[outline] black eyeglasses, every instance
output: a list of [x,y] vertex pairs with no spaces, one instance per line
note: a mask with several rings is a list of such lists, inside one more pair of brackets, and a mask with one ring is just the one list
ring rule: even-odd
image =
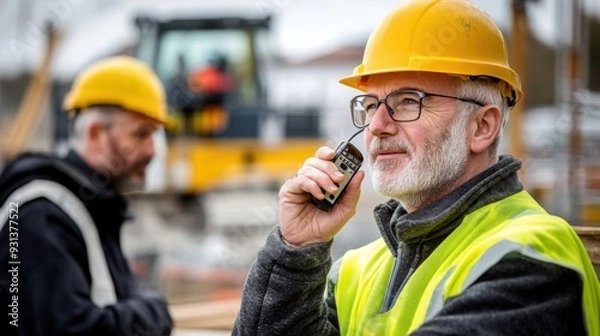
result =
[[485,104],[475,100],[438,94],[427,93],[416,90],[401,90],[390,93],[383,100],[371,95],[359,95],[350,100],[350,109],[353,122],[357,128],[365,128],[369,125],[378,108],[381,104],[385,104],[386,109],[392,120],[399,122],[408,122],[417,120],[420,116],[424,98],[429,97],[438,97],[454,99],[461,101],[475,104],[481,106],[485,106]]

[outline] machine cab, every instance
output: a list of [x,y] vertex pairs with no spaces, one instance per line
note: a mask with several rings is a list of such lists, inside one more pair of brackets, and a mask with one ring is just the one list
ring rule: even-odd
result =
[[311,106],[286,109],[269,107],[266,88],[278,85],[274,76],[268,76],[266,68],[272,58],[270,54],[269,32],[271,20],[269,16],[232,15],[228,16],[202,13],[194,17],[188,12],[185,17],[139,16],[136,20],[140,35],[136,56],[152,66],[165,86],[170,113],[177,121],[168,127],[169,134],[167,171],[173,174],[171,189],[196,194],[225,186],[245,184],[265,181],[272,185],[277,185],[290,176],[324,142],[321,138],[319,109]]
[[164,84],[171,114],[176,117],[177,123],[170,130],[175,133],[185,133],[203,136],[233,138],[258,137],[260,132],[260,120],[269,113],[266,101],[266,94],[259,62],[267,56],[267,32],[269,28],[270,18],[217,17],[197,19],[176,19],[161,21],[147,17],[139,17],[136,22],[140,32],[140,41],[137,54],[139,58],[151,64]]

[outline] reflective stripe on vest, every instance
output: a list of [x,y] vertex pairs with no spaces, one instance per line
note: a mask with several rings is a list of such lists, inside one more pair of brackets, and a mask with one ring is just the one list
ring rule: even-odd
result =
[[[504,257],[512,252],[517,252],[532,259],[557,264],[561,264],[562,267],[572,268],[567,265],[554,261],[537,252],[534,248],[529,245],[523,246],[510,240],[503,240],[498,243],[490,247],[479,259],[475,265],[471,268],[465,281],[461,284],[460,292],[465,290],[479,279],[479,277],[496,264]],[[451,268],[436,287],[425,318],[425,322],[430,319],[441,310],[446,299],[450,295],[445,295],[444,290],[446,288],[448,278],[453,274],[456,268]]]
[[[560,218],[549,215],[524,191],[485,206],[466,216],[461,224],[449,235],[415,271],[406,283],[391,309],[385,313],[380,312],[393,265],[394,258],[382,238],[360,249],[348,252],[343,258],[335,291],[335,296],[341,335],[406,335],[437,314],[449,298],[459,295],[506,255],[515,252],[536,259],[572,269],[581,275],[583,286],[582,300],[585,322],[589,335],[600,335],[600,284],[584,247],[572,228]],[[527,211],[532,211],[522,216]]]
[[[75,222],[81,233],[84,239],[87,252],[89,268],[91,277],[91,299],[97,306],[102,307],[116,303],[117,301],[115,289],[101,244],[96,226],[92,218],[82,202],[70,190],[58,183],[46,180],[34,180],[15,190],[7,199],[0,209],[0,218],[8,218],[8,215],[10,203],[18,203],[19,208],[30,201],[40,198],[45,198],[57,206],[71,218]],[[3,220],[0,224],[0,231],[6,223]]]

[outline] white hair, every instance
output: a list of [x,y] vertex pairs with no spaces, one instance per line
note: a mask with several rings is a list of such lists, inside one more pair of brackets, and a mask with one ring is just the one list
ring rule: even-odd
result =
[[106,126],[110,126],[112,121],[112,117],[116,110],[114,107],[102,106],[96,106],[87,108],[77,112],[77,113],[71,120],[70,134],[69,141],[72,148],[79,152],[84,151],[87,145],[86,134],[90,126],[95,122],[99,122]]
[[[457,93],[458,97],[472,99],[487,104],[492,104],[498,106],[502,113],[502,122],[501,127],[496,138],[489,149],[489,153],[490,157],[497,157],[498,147],[505,127],[508,121],[510,108],[506,99],[502,94],[499,85],[485,78],[480,78],[476,80],[461,80]],[[470,103],[458,101],[458,108],[462,113],[469,114],[474,113],[479,107],[478,105]]]

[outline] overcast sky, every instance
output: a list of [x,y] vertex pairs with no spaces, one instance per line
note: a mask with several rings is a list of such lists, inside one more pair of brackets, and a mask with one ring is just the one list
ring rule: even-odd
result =
[[[404,0],[373,0],[369,1],[347,0],[218,0],[190,0],[186,1],[166,0],[28,0],[0,0],[0,60],[0,75],[14,76],[23,71],[32,71],[41,58],[44,43],[39,34],[41,27],[52,11],[59,13],[55,16],[65,30],[55,58],[53,73],[69,78],[83,66],[96,59],[117,51],[133,43],[136,35],[132,22],[136,7],[159,3],[163,8],[158,13],[184,8],[183,13],[208,12],[208,7],[225,6],[227,14],[245,7],[245,12],[266,13],[273,12],[275,16],[274,32],[278,50],[283,56],[293,61],[302,61],[349,44],[362,44],[379,21]],[[532,32],[547,44],[555,43],[557,32],[569,33],[567,29],[558,29],[558,4],[568,5],[572,0],[540,0],[528,5]],[[509,28],[511,20],[510,9],[511,0],[472,0],[485,9],[506,32]],[[587,11],[600,13],[600,0],[584,0],[587,4]]]
[[[333,50],[347,43],[349,39],[361,34],[366,36],[386,14],[403,0],[350,1],[346,0],[305,0],[301,1],[279,0],[270,0],[271,3],[279,3],[280,7],[272,6],[280,12],[280,21],[277,39],[285,55],[293,59],[301,60],[327,49]],[[561,4],[568,4],[572,0],[540,0],[528,4],[528,12],[530,16],[530,25],[535,36],[548,44],[553,44],[557,39],[558,24],[557,7]],[[487,12],[503,30],[509,31],[511,22],[511,0],[472,0]],[[586,10],[600,15],[600,0],[584,0],[586,4]],[[270,1],[264,0],[258,0],[265,3]]]

